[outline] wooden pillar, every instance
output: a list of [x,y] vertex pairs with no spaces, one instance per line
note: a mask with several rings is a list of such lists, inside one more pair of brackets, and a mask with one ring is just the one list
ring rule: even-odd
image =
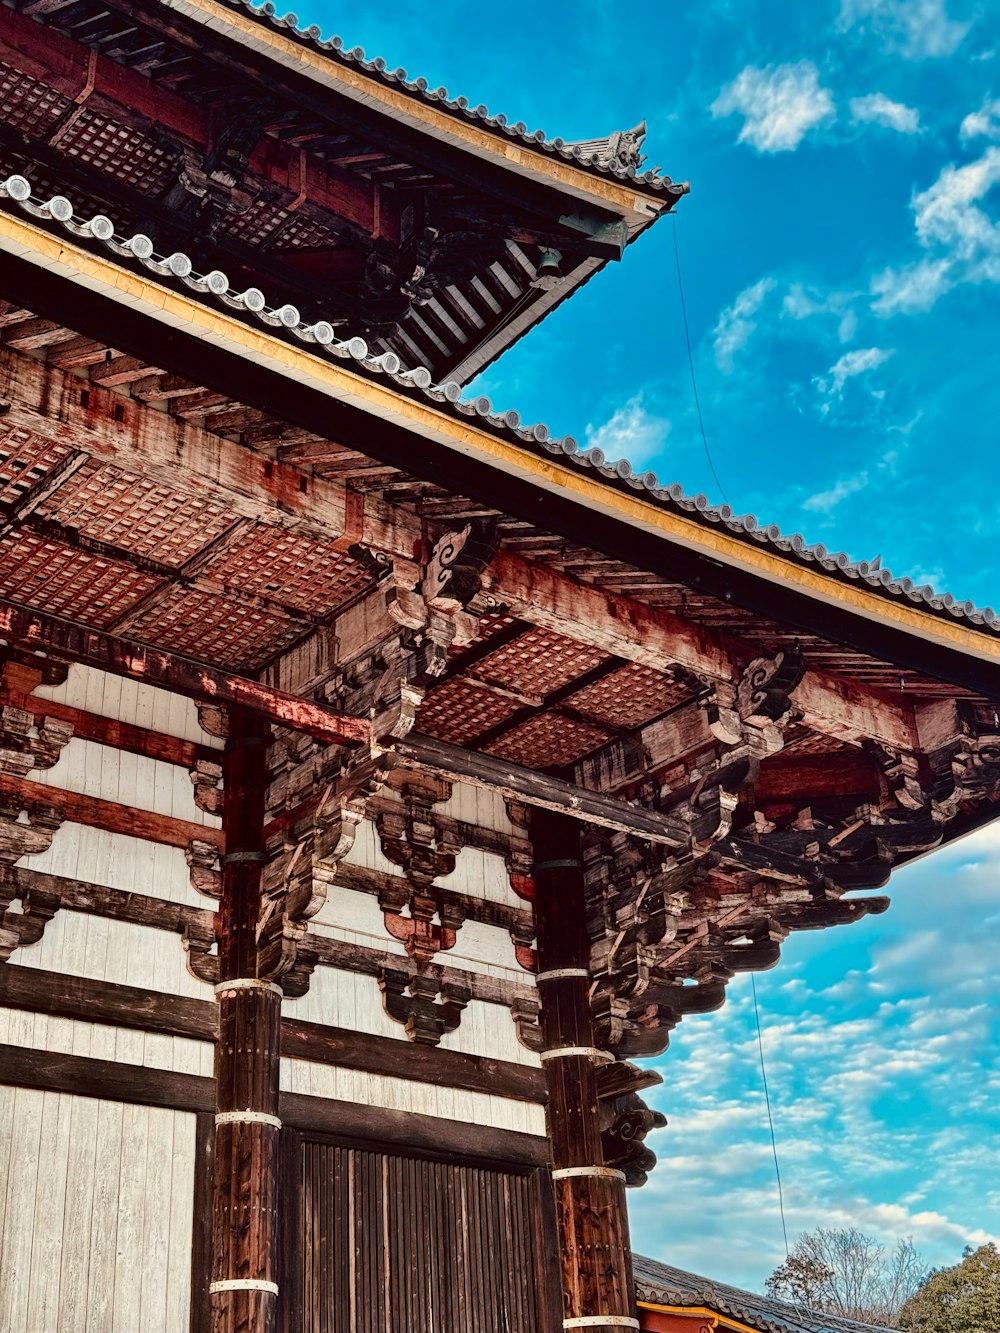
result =
[[223,763],[225,848],[219,922],[219,1034],[215,1065],[217,1092],[214,1153],[211,1298],[211,1333],[275,1333],[277,1312],[277,1170],[280,1126],[278,1105],[281,990],[273,983],[258,979],[257,924],[260,916],[268,736],[267,727],[247,713],[232,709]]
[[532,817],[538,971],[544,1063],[549,1097],[547,1113],[560,1248],[564,1309],[563,1328],[599,1330],[638,1329],[623,1172],[604,1165],[598,1107],[596,1069],[609,1055],[596,1049],[589,997],[589,950],[586,931],[583,871],[577,821],[561,813],[539,810]]

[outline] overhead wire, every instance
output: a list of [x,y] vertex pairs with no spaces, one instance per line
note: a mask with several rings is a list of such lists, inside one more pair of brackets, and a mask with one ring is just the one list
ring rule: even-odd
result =
[[670,213],[673,224],[673,242],[679,295],[690,375],[700,432],[705,454],[711,474],[724,501],[730,503],[715,467],[708,441],[704,423],[693,358],[677,237],[676,213]]
[[751,972],[751,980],[760,1064],[765,1100],[777,1185],[779,1206],[786,1258],[790,1258],[790,1252],[784,1207],[782,1184],[766,1073],[758,1002],[755,979]]

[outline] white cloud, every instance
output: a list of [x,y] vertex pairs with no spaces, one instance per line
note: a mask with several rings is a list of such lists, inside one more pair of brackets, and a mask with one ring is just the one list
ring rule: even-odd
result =
[[946,0],[842,0],[839,21],[842,31],[858,26],[864,31],[871,30],[887,44],[910,58],[943,57],[952,54],[960,44],[971,26],[971,22],[960,22],[949,17]]
[[917,239],[925,249],[938,254],[899,270],[888,270],[877,276],[872,283],[873,309],[879,315],[930,309],[939,297],[961,282],[1000,282],[1000,224],[990,216],[983,205],[991,191],[1000,181],[1000,147],[990,146],[979,159],[961,166],[947,165],[930,188],[915,195],[910,205],[914,212]]
[[586,425],[585,446],[599,448],[609,460],[627,459],[634,467],[643,467],[649,464],[661,450],[671,430],[671,421],[648,410],[643,403],[643,395],[639,391],[603,423]]
[[736,79],[722,90],[710,110],[716,119],[739,113],[744,119],[738,142],[747,142],[760,152],[771,153],[795,149],[809,131],[834,116],[834,101],[829,90],[821,86],[817,67],[809,61],[760,68],[749,66],[743,69]]
[[892,101],[884,93],[874,93],[850,100],[850,108],[853,120],[858,123],[872,123],[879,124],[905,134],[917,134],[920,128],[918,111],[902,103]]
[[983,137],[993,140],[1000,139],[1000,99],[986,98],[978,111],[971,113],[964,118],[960,127],[960,137],[964,140]]
[[802,502],[802,508],[815,512],[828,513],[842,501],[866,487],[869,479],[867,472],[862,472],[854,477],[842,480],[829,489],[813,494]]
[[742,291],[730,305],[721,312],[713,333],[713,344],[716,363],[725,374],[733,371],[735,354],[745,347],[757,326],[754,317],[759,311],[767,295],[775,285],[774,279],[765,277]]
[[872,370],[887,361],[894,353],[891,349],[873,347],[864,349],[854,349],[841,356],[827,372],[827,377],[816,377],[814,381],[820,393],[830,397],[842,395],[844,387],[847,381]]
[[874,299],[872,309],[877,315],[888,316],[897,313],[917,313],[929,310],[953,284],[950,278],[950,264],[946,259],[921,261],[901,270],[886,270],[873,279],[871,288]]

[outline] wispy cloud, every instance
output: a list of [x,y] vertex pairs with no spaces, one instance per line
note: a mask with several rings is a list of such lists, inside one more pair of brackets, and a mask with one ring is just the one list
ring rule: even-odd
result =
[[867,373],[881,365],[893,355],[893,350],[874,347],[860,349],[854,349],[841,356],[830,368],[826,376],[816,377],[814,382],[819,392],[826,396],[838,396],[842,394],[847,381]]
[[609,460],[627,459],[634,467],[643,467],[653,461],[662,449],[670,432],[672,422],[645,407],[641,391],[633,396],[602,423],[586,425],[585,446],[599,448]]
[[971,22],[961,22],[950,17],[946,0],[842,0],[839,21],[840,30],[858,28],[863,32],[872,32],[891,48],[912,59],[943,57],[951,55],[961,43],[971,26]]
[[848,497],[862,490],[867,486],[869,478],[867,472],[863,472],[853,477],[840,480],[833,486],[810,496],[802,502],[802,508],[809,511],[827,514]]
[[1000,139],[1000,99],[986,98],[980,108],[965,117],[960,126],[960,137],[964,140],[979,138]]
[[733,372],[735,354],[744,348],[757,327],[756,316],[775,283],[773,278],[765,277],[743,290],[732,303],[721,312],[713,333],[713,346],[716,363],[725,374]]
[[734,114],[742,115],[744,122],[738,137],[739,142],[747,142],[760,153],[771,153],[794,150],[809,131],[836,115],[832,93],[820,84],[818,70],[811,61],[800,62],[760,68],[749,66],[744,68],[734,81],[722,89],[711,108],[713,117],[727,117]]
[[1000,180],[1000,147],[991,146],[975,161],[959,166],[951,164],[944,168],[932,186],[914,196],[911,204],[915,217],[916,236],[921,246],[931,253],[927,258],[901,270],[886,270],[872,281],[873,309],[879,315],[930,309],[939,297],[961,282],[1000,282],[1000,224],[991,217],[984,206],[987,197]]
[[862,97],[852,98],[849,104],[852,117],[855,123],[874,123],[905,134],[917,134],[920,129],[919,113],[916,109],[892,100],[882,93],[874,93]]

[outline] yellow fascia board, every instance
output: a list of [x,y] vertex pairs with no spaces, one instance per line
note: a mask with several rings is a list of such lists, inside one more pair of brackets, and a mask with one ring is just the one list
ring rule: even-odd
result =
[[623,214],[637,215],[647,222],[670,205],[667,199],[660,200],[611,178],[599,178],[559,159],[466,122],[410,94],[401,91],[323,54],[305,42],[297,41],[216,0],[160,0],[167,7],[355,101],[372,106],[399,121],[439,139],[461,145],[478,156],[494,158],[519,174],[543,180],[580,198],[598,202]]
[[638,1309],[656,1313],[675,1314],[680,1316],[710,1320],[712,1329],[722,1325],[725,1330],[735,1330],[739,1333],[760,1333],[760,1329],[746,1324],[731,1317],[704,1307],[672,1306],[639,1301]]
[[767,549],[741,542],[726,531],[710,529],[635,494],[625,492],[571,465],[558,463],[375,381],[245,323],[184,294],[175,292],[57,237],[12,214],[0,212],[0,249],[131,307],[158,322],[240,356],[288,379],[355,407],[552,493],[650,534],[870,620],[990,663],[1000,664],[1000,638],[886,598],[801,565]]

